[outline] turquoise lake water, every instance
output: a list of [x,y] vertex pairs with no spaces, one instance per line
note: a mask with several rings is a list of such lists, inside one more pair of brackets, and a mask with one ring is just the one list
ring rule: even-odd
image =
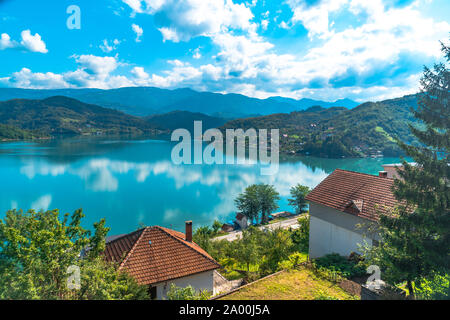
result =
[[194,227],[211,223],[216,219],[227,221],[233,218],[235,213],[234,198],[250,184],[263,182],[274,185],[281,195],[280,210],[293,211],[287,204],[290,187],[298,183],[314,187],[336,168],[376,174],[382,169],[381,164],[399,162],[399,158],[333,159],[324,159],[308,157],[281,159],[278,174],[271,176],[260,175],[260,165],[174,165],[171,160],[172,142],[155,140],[91,139],[78,138],[37,142],[22,142],[0,143],[0,219],[10,208],[31,209],[58,209],[62,212],[71,212],[82,207],[85,214],[84,226],[89,227],[103,216],[111,229],[110,234],[119,234],[133,231],[141,225],[159,225],[183,231],[185,220],[193,220]]

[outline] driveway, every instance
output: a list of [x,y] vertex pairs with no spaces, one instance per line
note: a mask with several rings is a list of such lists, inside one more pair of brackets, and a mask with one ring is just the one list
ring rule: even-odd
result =
[[[272,230],[280,228],[285,229],[290,228],[295,229],[299,227],[298,220],[299,216],[295,216],[295,217],[284,220],[266,225],[261,226],[257,227],[262,230],[268,229]],[[212,237],[212,241],[218,241],[222,240],[233,241],[237,239],[238,237],[242,237],[242,231],[238,230],[240,231],[233,231],[226,235],[213,238]]]

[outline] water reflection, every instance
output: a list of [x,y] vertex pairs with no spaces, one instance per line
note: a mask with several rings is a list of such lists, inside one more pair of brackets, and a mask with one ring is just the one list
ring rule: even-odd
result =
[[234,198],[249,185],[255,183],[268,183],[274,185],[281,196],[280,209],[291,210],[287,204],[290,186],[300,183],[313,188],[337,167],[370,173],[376,173],[384,162],[395,162],[399,159],[321,159],[309,157],[291,158],[280,163],[278,174],[271,176],[260,175],[260,165],[174,165],[170,160],[171,143],[151,140],[130,141],[118,140],[95,140],[85,139],[53,141],[38,144],[20,143],[0,144],[0,178],[8,183],[0,184],[0,216],[10,208],[60,209],[66,213],[83,206],[88,224],[105,217],[113,233],[125,233],[137,228],[140,223],[151,225],[157,224],[182,230],[184,221],[190,219],[197,225],[210,224],[215,218],[225,221],[230,219],[235,211]]

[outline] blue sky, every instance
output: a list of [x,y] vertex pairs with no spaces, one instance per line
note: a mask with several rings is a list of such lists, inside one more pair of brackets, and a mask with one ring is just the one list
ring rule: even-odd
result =
[[[245,1],[231,0],[60,0],[56,1],[0,0],[0,86],[27,88],[114,88],[128,86],[153,86],[165,88],[189,87],[197,90],[228,93],[233,92],[261,98],[280,96],[296,98],[313,98],[331,101],[343,98],[351,98],[359,101],[376,100],[400,96],[417,91],[423,66],[441,60],[439,40],[448,42],[450,34],[450,1],[446,0],[249,0]],[[66,22],[70,15],[66,11],[70,5],[78,5],[81,13],[81,29],[68,29]]]

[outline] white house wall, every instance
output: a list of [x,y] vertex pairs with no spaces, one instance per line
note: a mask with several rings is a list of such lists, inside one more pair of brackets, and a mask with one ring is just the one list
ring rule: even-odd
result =
[[202,290],[206,289],[212,293],[214,293],[214,279],[213,275],[214,271],[213,270],[204,272],[182,278],[176,279],[154,285],[157,287],[157,300],[165,299],[167,293],[170,289],[172,283],[179,287],[186,287],[190,285],[197,290]]
[[310,228],[309,253],[311,258],[315,258],[332,253],[337,253],[344,256],[348,256],[352,252],[356,252],[361,253],[358,244],[363,245],[366,243],[372,246],[372,238],[379,240],[377,236],[370,236],[367,232],[365,228],[359,228],[358,225],[371,224],[368,220],[362,219],[356,216],[339,211],[319,204],[310,203]]

